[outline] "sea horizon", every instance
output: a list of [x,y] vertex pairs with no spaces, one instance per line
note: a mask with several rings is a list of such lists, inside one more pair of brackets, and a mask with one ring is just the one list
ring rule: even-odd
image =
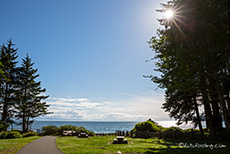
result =
[[[113,133],[118,130],[121,131],[130,131],[134,128],[137,123],[142,122],[140,121],[111,121],[113,120],[107,121],[85,121],[87,120],[82,121],[70,120],[47,120],[41,119],[43,120],[35,120],[30,129],[34,131],[38,130],[42,131],[42,127],[52,125],[58,127],[65,125],[72,125],[80,127],[84,127],[87,129],[96,133]],[[179,125],[181,126],[176,125],[176,121],[171,120],[165,121],[167,120],[163,120],[161,121],[155,121],[155,122],[164,127],[168,127],[175,126],[179,127],[182,129],[184,129],[193,128],[193,124],[191,123],[186,124],[188,125]],[[21,125],[17,126],[18,125],[14,125],[14,129],[17,129],[21,130]],[[205,126],[205,123],[202,124]],[[11,129],[11,127],[8,128]]]

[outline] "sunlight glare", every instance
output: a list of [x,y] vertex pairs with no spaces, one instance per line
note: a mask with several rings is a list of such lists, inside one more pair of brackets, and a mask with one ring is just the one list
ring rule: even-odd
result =
[[165,10],[164,17],[168,19],[172,17],[173,15],[173,11],[171,10],[167,10],[166,12]]

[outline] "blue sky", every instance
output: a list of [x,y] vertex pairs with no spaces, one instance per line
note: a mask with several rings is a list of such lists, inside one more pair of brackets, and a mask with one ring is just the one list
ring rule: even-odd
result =
[[51,105],[49,110],[55,113],[39,119],[70,120],[145,120],[148,118],[159,120],[168,119],[167,114],[160,108],[163,101],[164,94],[163,90],[154,90],[157,86],[148,79],[143,78],[143,75],[156,74],[153,70],[155,66],[153,62],[144,62],[154,56],[147,42],[151,37],[156,35],[156,29],[160,27],[156,19],[163,16],[155,11],[160,8],[160,3],[165,3],[167,0],[57,0],[38,0],[40,1],[25,0],[1,1],[0,17],[1,21],[0,28],[0,44],[6,42],[6,40],[11,39],[18,49],[19,61],[28,53],[39,70],[40,75],[39,80],[42,81],[42,86],[47,89],[46,94],[50,96],[46,103]]

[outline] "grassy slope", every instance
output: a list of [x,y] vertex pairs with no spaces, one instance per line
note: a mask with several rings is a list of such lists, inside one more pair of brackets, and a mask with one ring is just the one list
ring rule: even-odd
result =
[[41,137],[36,136],[32,136],[34,137],[29,137],[17,139],[0,139],[0,154],[13,154],[15,153],[24,146],[30,142]]
[[[115,137],[116,136],[108,136],[106,137],[99,137],[85,138],[63,137],[59,137],[56,139],[57,147],[65,154],[79,154],[79,153],[83,154],[90,153],[98,154],[117,153],[119,150],[122,154],[126,153],[127,154],[147,153],[145,154],[158,153],[176,153],[174,154],[183,153],[189,154],[198,153],[202,154],[209,153],[207,154],[215,153],[219,153],[223,154],[225,153],[229,153],[230,147],[230,142],[207,141],[195,140],[175,140],[169,139],[171,140],[155,139],[138,139],[128,138],[128,142],[133,142],[133,144],[121,144],[123,145],[115,144],[108,144],[109,142],[111,143]],[[181,148],[178,146],[180,142],[189,143],[187,144],[193,143],[193,144],[197,143],[202,144],[206,143],[207,144],[219,144],[226,145],[226,148],[216,149],[211,150],[210,148]]]

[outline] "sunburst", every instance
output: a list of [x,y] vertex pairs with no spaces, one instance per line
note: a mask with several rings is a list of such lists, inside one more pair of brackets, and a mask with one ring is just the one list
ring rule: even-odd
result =
[[175,2],[170,2],[167,4],[162,4],[163,8],[163,9],[160,11],[164,13],[163,18],[163,20],[161,20],[161,23],[166,26],[166,30],[167,29],[173,25],[175,25],[176,28],[184,35],[184,34],[179,25],[177,24],[180,23],[184,25],[185,25],[187,24],[183,22],[184,16],[182,16],[182,14],[185,10],[182,8],[185,6],[178,4],[180,3],[175,4]]
[[170,10],[165,11],[164,16],[166,19],[171,19],[169,18],[173,17],[174,13],[173,10],[169,9]]

